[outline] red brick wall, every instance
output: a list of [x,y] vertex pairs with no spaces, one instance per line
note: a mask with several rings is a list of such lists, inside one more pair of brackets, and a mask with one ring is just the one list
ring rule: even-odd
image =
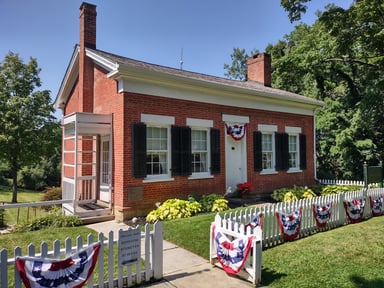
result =
[[[224,193],[226,189],[225,172],[225,146],[224,123],[222,119],[222,114],[228,114],[250,116],[247,133],[248,181],[254,183],[256,193],[272,192],[274,188],[287,187],[295,185],[309,185],[314,184],[313,139],[313,117],[268,111],[237,108],[220,105],[212,105],[190,101],[188,102],[162,97],[125,93],[124,98],[125,115],[124,119],[125,135],[124,146],[126,150],[125,156],[124,176],[123,187],[116,185],[115,190],[116,195],[124,195],[123,207],[131,207],[134,212],[140,207],[151,210],[155,207],[155,202],[162,202],[169,198],[179,198],[186,199],[189,194],[197,194]],[[186,125],[186,118],[213,119],[214,127],[221,130],[221,174],[215,175],[212,179],[188,180],[188,177],[175,177],[174,181],[148,183],[143,183],[142,179],[132,178],[132,165],[131,161],[132,149],[132,132],[131,123],[140,122],[142,113],[170,116],[175,116],[175,125]],[[301,127],[307,139],[307,169],[299,173],[280,172],[276,174],[262,175],[258,172],[253,172],[253,147],[252,132],[257,130],[258,124],[272,124],[278,126],[278,132],[285,132],[285,126]],[[132,186],[143,186],[143,201],[128,202],[126,190]],[[115,122],[115,131],[120,129]],[[188,110],[179,108],[188,106]]]
[[[213,105],[189,101],[183,101],[168,98],[129,93],[118,94],[116,81],[106,77],[105,72],[102,68],[94,67],[93,112],[104,114],[113,113],[113,169],[112,174],[113,200],[116,213],[120,213],[124,219],[142,215],[155,208],[155,203],[164,201],[170,198],[179,198],[186,199],[189,194],[197,194],[224,193],[226,189],[225,168],[225,142],[224,123],[222,119],[222,114],[249,116],[249,121],[247,133],[247,179],[255,185],[255,193],[271,192],[275,188],[314,184],[313,141],[313,117],[309,116],[233,107],[220,105]],[[186,125],[186,118],[208,119],[213,121],[214,128],[220,129],[221,145],[221,173],[209,179],[190,180],[186,177],[174,177],[174,181],[143,183],[143,179],[136,179],[132,177],[132,124],[140,122],[142,113],[169,116],[175,117],[175,125]],[[276,174],[262,175],[258,172],[253,172],[253,142],[252,133],[257,130],[258,124],[278,125],[278,132],[285,132],[285,126],[302,127],[302,133],[306,135],[307,145],[307,169],[299,173],[280,172]],[[77,111],[79,107],[78,86],[76,85],[66,105],[65,114]],[[128,201],[128,190],[132,187],[143,187],[143,200]],[[188,110],[182,108],[188,106]]]

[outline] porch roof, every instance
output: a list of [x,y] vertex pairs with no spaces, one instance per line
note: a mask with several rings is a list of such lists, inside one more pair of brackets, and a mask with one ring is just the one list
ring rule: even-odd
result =
[[103,135],[107,135],[111,133],[112,118],[112,114],[99,114],[91,113],[78,112],[72,113],[64,116],[62,123],[64,127],[65,134],[74,134],[75,132],[79,135],[96,135],[98,134]]

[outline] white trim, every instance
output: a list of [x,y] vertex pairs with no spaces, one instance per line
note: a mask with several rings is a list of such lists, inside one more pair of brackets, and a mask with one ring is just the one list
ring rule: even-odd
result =
[[92,59],[97,62],[97,64],[105,69],[110,71],[113,70],[118,69],[119,65],[115,62],[113,62],[106,58],[101,56],[96,52],[96,53],[93,51],[86,48],[85,50],[86,52],[86,56]]
[[235,115],[224,114],[222,115],[222,119],[224,122],[241,123],[249,123],[249,116],[241,116]]
[[258,124],[258,130],[262,132],[277,132],[277,125],[272,125]]
[[148,124],[159,124],[174,125],[175,123],[175,117],[171,116],[167,116],[148,114],[141,114],[141,121]]
[[298,134],[302,133],[302,128],[300,127],[294,127],[286,126],[285,128],[285,132],[289,134]]
[[200,119],[192,118],[187,118],[186,122],[187,126],[196,127],[205,127],[212,128],[213,126],[213,120]]

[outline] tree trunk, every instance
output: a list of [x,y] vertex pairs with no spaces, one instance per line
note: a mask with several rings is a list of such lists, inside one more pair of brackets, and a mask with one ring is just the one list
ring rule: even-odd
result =
[[12,180],[13,178],[12,187],[12,192],[13,190],[12,197],[12,203],[17,203],[17,169],[13,168],[12,169]]

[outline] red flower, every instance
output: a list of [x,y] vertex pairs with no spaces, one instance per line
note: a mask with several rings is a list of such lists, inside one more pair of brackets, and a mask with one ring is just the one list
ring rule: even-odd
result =
[[250,191],[254,189],[254,187],[252,183],[244,182],[245,183],[241,183],[237,184],[237,189],[241,194],[242,195],[243,195]]

